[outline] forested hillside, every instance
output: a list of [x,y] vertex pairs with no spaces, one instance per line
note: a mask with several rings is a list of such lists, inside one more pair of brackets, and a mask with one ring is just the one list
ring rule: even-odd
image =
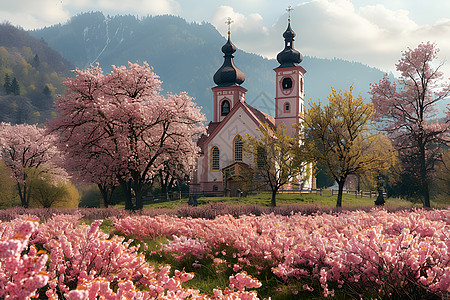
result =
[[[30,32],[35,37],[42,38],[77,67],[84,68],[98,61],[105,72],[110,70],[111,65],[126,65],[128,61],[141,63],[147,61],[164,82],[163,89],[174,94],[185,90],[196,99],[197,104],[203,107],[202,111],[211,119],[212,94],[210,88],[214,86],[212,77],[223,61],[222,46],[226,41],[210,23],[187,23],[183,18],[172,16],[151,16],[140,19],[133,16],[105,16],[99,12],[91,12],[72,17],[66,24],[60,24]],[[305,56],[302,65],[307,70],[305,86],[307,100],[320,98],[326,102],[326,97],[331,91],[330,87],[348,89],[350,85],[354,84],[354,92],[366,95],[370,83],[378,81],[384,75],[380,70],[358,63],[335,59],[331,60]],[[246,79],[243,85],[248,90],[247,102],[268,113],[273,114],[274,107],[275,75],[273,71],[278,65],[275,59],[270,60],[257,55],[238,50],[235,54],[235,63],[245,73]],[[301,36],[297,36],[295,47],[302,52]],[[285,45],[280,31],[279,46],[281,51]]]
[[70,71],[74,67],[57,52],[51,48],[42,40],[37,39],[31,36],[25,31],[8,24],[0,24],[0,121],[15,123],[40,123],[51,117],[52,113],[53,102],[56,94],[64,92],[61,83],[70,73]]

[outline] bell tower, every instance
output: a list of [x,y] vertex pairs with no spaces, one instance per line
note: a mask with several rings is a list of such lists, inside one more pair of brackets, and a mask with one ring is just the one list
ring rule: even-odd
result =
[[230,112],[234,106],[240,102],[244,102],[247,90],[240,86],[245,80],[245,76],[243,72],[235,66],[233,59],[233,53],[236,52],[236,46],[231,42],[230,35],[230,26],[232,22],[231,18],[228,18],[226,22],[228,26],[228,39],[226,43],[221,49],[224,54],[224,61],[221,67],[216,72],[213,77],[213,81],[218,85],[212,88],[213,94],[213,122],[221,122]]
[[275,125],[277,126],[284,122],[287,129],[287,134],[292,137],[298,135],[297,130],[293,125],[299,123],[301,115],[305,112],[304,101],[304,76],[306,71],[300,64],[303,58],[302,54],[299,51],[295,50],[293,45],[295,34],[291,28],[290,19],[290,12],[292,9],[290,6],[287,10],[289,14],[288,26],[283,35],[285,42],[285,47],[277,56],[277,60],[280,64],[275,70],[276,76],[275,111]]

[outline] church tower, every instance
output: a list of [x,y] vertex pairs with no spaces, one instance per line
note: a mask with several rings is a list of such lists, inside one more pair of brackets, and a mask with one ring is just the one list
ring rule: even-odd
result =
[[212,88],[213,94],[213,122],[221,122],[239,102],[244,102],[247,90],[240,86],[245,80],[245,76],[243,72],[235,66],[233,59],[233,53],[236,52],[236,46],[231,42],[230,35],[230,25],[232,22],[229,17],[227,21],[228,27],[228,39],[226,43],[222,48],[222,52],[224,53],[224,60],[223,64],[214,75],[213,79],[217,86]]
[[[277,61],[281,64],[275,69],[276,77],[275,112],[275,126],[277,126],[284,122],[287,129],[287,134],[293,138],[297,133],[297,129],[293,125],[299,123],[300,117],[305,111],[304,102],[304,75],[306,71],[303,67],[299,65],[303,58],[302,54],[299,51],[295,50],[293,45],[295,34],[291,27],[289,16],[288,22],[288,26],[283,35],[285,42],[285,47],[277,56]],[[288,11],[290,14],[290,7]]]

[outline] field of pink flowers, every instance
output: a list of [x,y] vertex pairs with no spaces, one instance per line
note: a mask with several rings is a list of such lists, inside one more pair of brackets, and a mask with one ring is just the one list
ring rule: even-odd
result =
[[[450,299],[450,209],[388,212],[382,210],[323,213],[309,215],[295,214],[287,216],[272,214],[259,216],[245,215],[238,218],[230,215],[217,216],[213,219],[194,218],[163,215],[153,216],[127,216],[94,221],[90,224],[83,224],[82,214],[58,215],[41,222],[36,216],[24,215],[0,223],[0,299],[25,299],[29,298],[52,299],[231,299],[305,299],[329,297],[343,298],[412,299]],[[209,279],[215,287],[209,289],[200,283]]]

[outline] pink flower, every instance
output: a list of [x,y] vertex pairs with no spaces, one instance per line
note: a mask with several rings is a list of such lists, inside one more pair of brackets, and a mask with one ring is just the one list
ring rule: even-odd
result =
[[89,294],[90,293],[86,290],[72,290],[65,295],[67,300],[86,300]]

